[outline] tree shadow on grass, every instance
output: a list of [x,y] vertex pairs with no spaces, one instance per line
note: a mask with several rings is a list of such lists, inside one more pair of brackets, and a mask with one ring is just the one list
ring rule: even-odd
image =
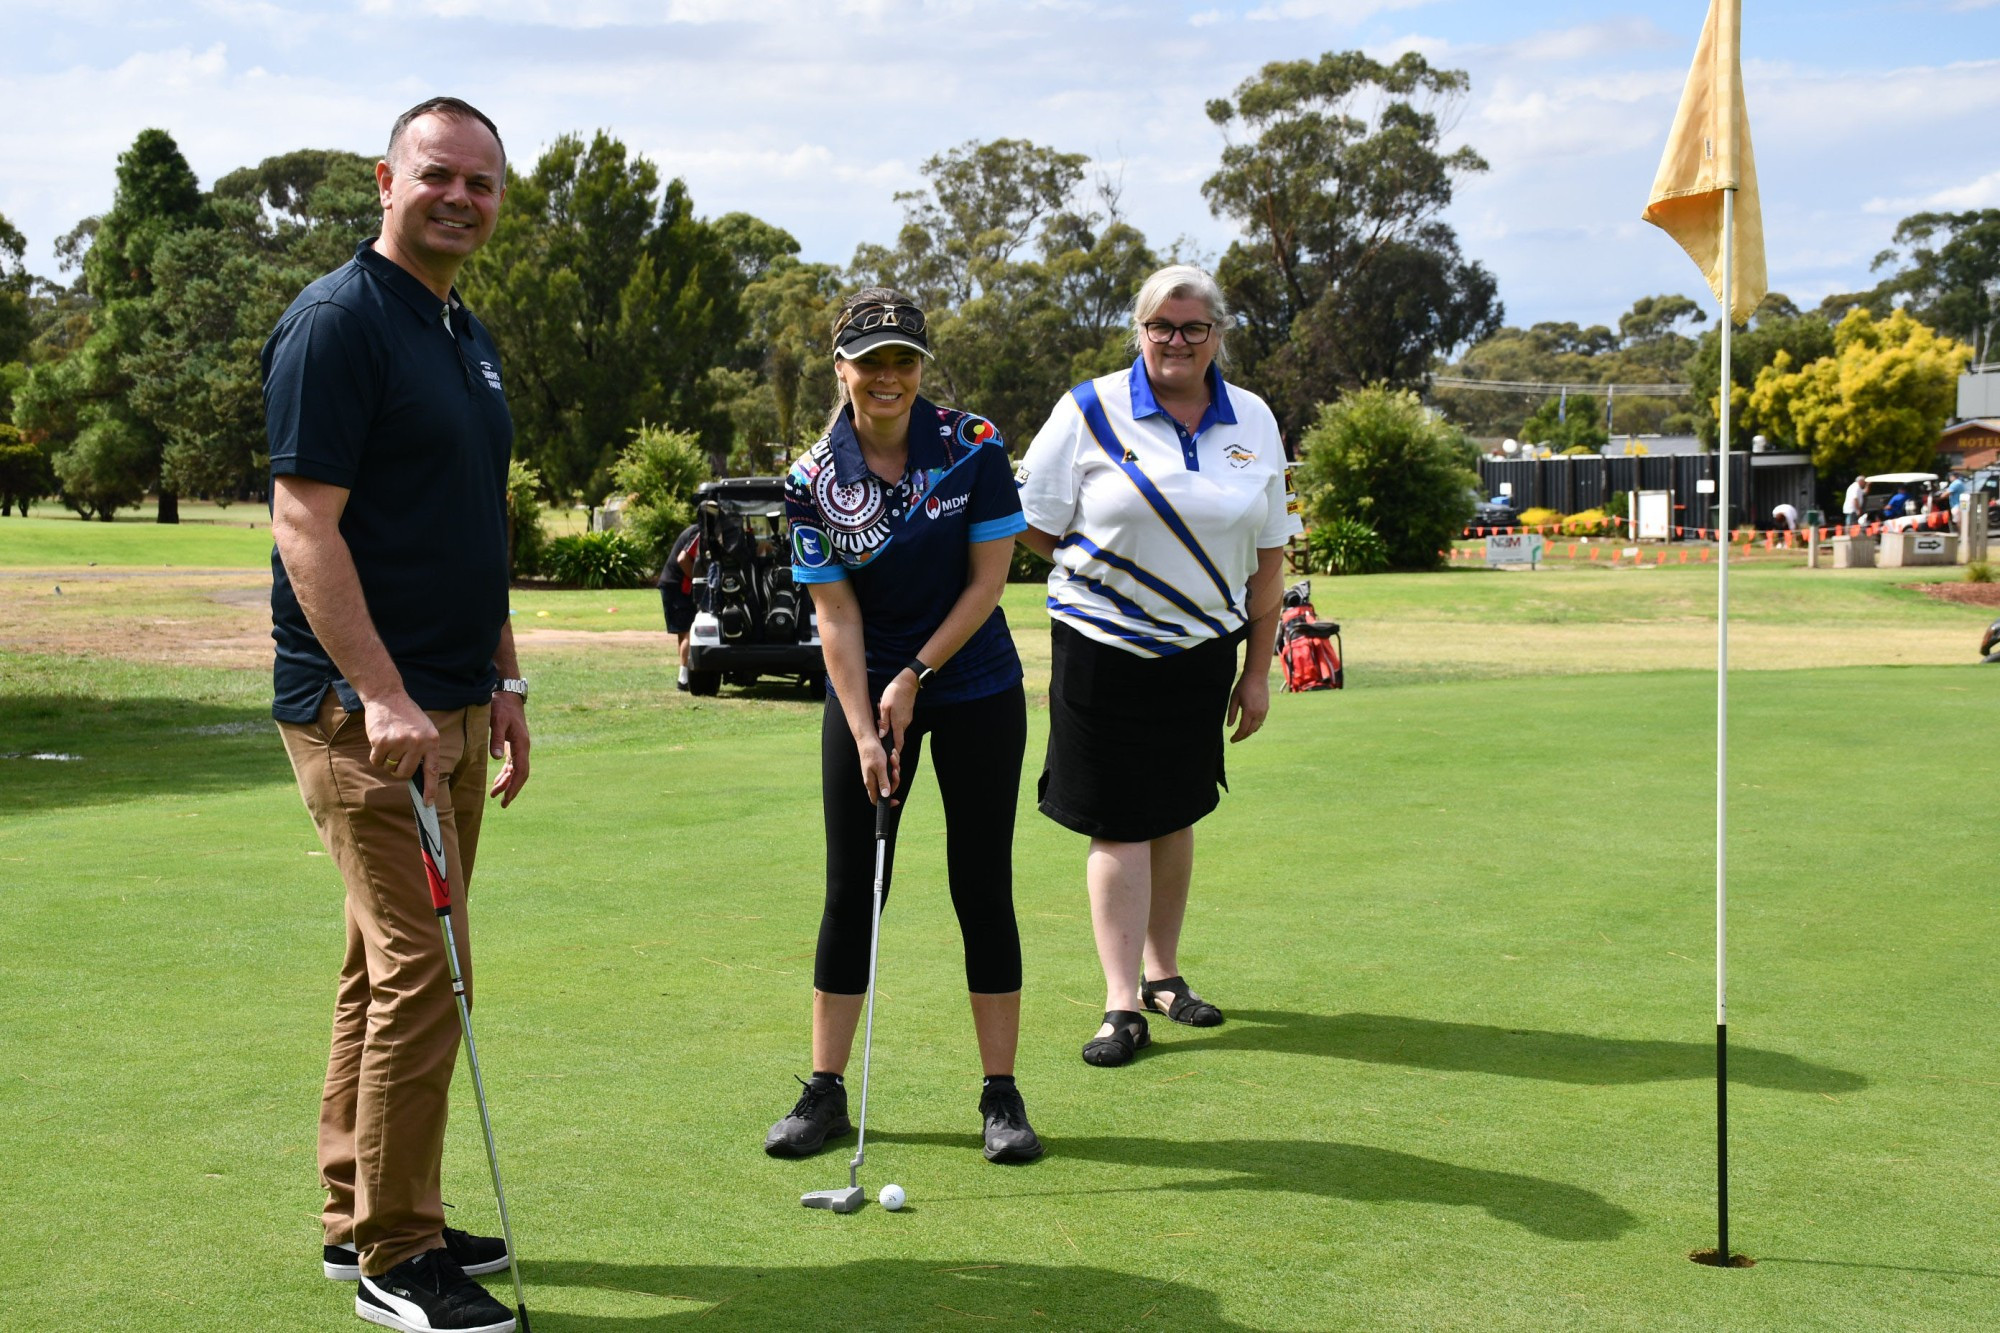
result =
[[[1139,1187],[1186,1192],[1256,1190],[1318,1195],[1361,1203],[1399,1202],[1484,1209],[1490,1216],[1555,1240],[1575,1242],[1614,1240],[1638,1221],[1632,1212],[1585,1188],[1515,1173],[1464,1167],[1401,1152],[1362,1145],[1301,1140],[1229,1139],[1190,1141],[1137,1137],[1065,1137],[1052,1141],[1048,1160],[1080,1159],[1156,1169],[1222,1174],[1221,1178],[1186,1179]],[[954,1146],[964,1143],[964,1135],[890,1132],[871,1133],[871,1140]]]
[[[1231,1008],[1228,1023],[1192,1039],[1158,1044],[1152,1050],[1167,1055],[1234,1049],[1320,1056],[1429,1069],[1492,1074],[1595,1086],[1714,1078],[1715,1060],[1713,1043],[1615,1038],[1365,1013],[1316,1014]],[[1833,1095],[1858,1091],[1869,1084],[1865,1076],[1817,1064],[1791,1055],[1732,1043],[1727,1056],[1732,1084]]]
[[[165,794],[194,795],[291,781],[291,771],[269,711],[166,697],[114,697],[0,694],[0,757],[0,783],[0,810],[14,814],[111,803]],[[34,755],[74,756],[39,760]]]
[[[930,1329],[1000,1325],[1050,1329],[1197,1328],[1229,1333],[1257,1333],[1255,1327],[1228,1319],[1214,1294],[1198,1287],[1100,1268],[999,1263],[970,1257],[919,1261],[882,1259],[802,1267],[608,1263],[573,1260],[529,1261],[522,1269],[530,1284],[530,1310],[537,1333],[584,1333],[599,1330],[633,1333],[684,1328],[697,1318],[701,1327],[820,1333],[841,1329]],[[660,1312],[625,1315],[564,1313],[549,1287],[595,1289],[635,1303],[652,1297]],[[842,1219],[826,1214],[827,1226],[866,1228],[867,1218]],[[489,1280],[489,1289],[510,1300],[511,1292]]]

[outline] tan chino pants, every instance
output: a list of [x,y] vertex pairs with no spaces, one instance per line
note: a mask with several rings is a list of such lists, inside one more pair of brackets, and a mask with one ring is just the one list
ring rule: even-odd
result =
[[[441,1157],[460,1032],[439,922],[426,885],[408,783],[371,764],[363,716],[346,712],[329,689],[312,724],[279,723],[304,802],[345,884],[346,948],[338,988],[319,1130],[319,1168],[328,1197],[322,1217],[325,1243],[357,1245],[362,1271],[372,1276],[442,1244]],[[453,896],[453,923],[470,1004],[472,973],[467,900],[485,795],[491,709],[481,706],[428,713],[440,732],[441,789],[434,792]]]

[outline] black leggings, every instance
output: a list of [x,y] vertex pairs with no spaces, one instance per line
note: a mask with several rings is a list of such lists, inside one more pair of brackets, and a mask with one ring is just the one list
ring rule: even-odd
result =
[[[926,707],[920,700],[905,738],[897,797],[906,800],[920,762],[923,737],[930,736],[947,831],[946,859],[951,897],[961,931],[968,990],[984,995],[1019,991],[1022,975],[1019,936],[1012,903],[1011,850],[1026,730],[1024,689],[1019,684],[977,700]],[[830,994],[857,995],[866,992],[874,873],[874,813],[862,780],[858,753],[839,702],[829,694],[822,724],[822,778],[827,887],[815,965],[815,988]],[[902,806],[890,812],[884,881],[886,900]]]

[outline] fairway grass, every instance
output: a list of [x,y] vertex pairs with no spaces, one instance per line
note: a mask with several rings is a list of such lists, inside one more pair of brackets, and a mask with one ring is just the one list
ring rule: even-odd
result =
[[[1317,606],[1345,624],[1352,690],[1276,698],[1267,732],[1229,752],[1230,793],[1201,830],[1184,965],[1231,1021],[1204,1032],[1154,1022],[1155,1047],[1126,1069],[1093,1070],[1076,1058],[1102,1003],[1076,839],[1032,811],[1046,713],[1034,703],[1015,874],[1026,965],[1020,1084],[1050,1154],[1031,1167],[995,1168],[978,1156],[978,1074],[948,900],[934,784],[922,778],[905,824],[884,932],[866,1185],[904,1184],[909,1207],[840,1217],[799,1208],[799,1193],[844,1183],[852,1139],[805,1163],[769,1160],[758,1146],[802,1076],[821,874],[816,707],[776,686],[699,701],[672,693],[652,594],[523,594],[515,604],[534,690],[534,777],[521,803],[489,818],[473,893],[481,1049],[535,1327],[542,1332],[674,1329],[1981,1329],[2000,1301],[1996,1198],[1991,737],[2000,734],[2000,673],[1974,664],[1980,613],[1932,605],[1886,580],[1762,568],[1735,581],[1742,651],[1770,662],[1732,679],[1732,1239],[1758,1266],[1717,1272],[1684,1257],[1713,1242],[1713,760],[1712,583],[1672,570],[1322,580]],[[76,761],[0,760],[0,1325],[29,1329],[355,1329],[351,1290],[319,1278],[312,1135],[340,935],[340,896],[270,728],[264,668],[164,658],[175,638],[255,639],[254,570],[170,584],[125,577],[92,617],[0,586],[0,751],[76,753]],[[495,1227],[476,1120],[463,1081],[445,1169],[454,1226]],[[1048,664],[1032,588],[1008,594],[1036,699]]]

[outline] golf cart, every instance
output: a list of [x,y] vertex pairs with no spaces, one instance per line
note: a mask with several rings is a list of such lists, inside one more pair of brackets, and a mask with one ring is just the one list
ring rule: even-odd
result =
[[809,596],[793,585],[781,479],[772,477],[722,479],[702,484],[695,492],[699,545],[692,587],[697,610],[688,639],[688,689],[694,696],[715,696],[724,680],[746,686],[765,676],[794,677],[818,698],[826,688],[820,642]]
[[[1895,472],[1864,477],[1865,489],[1863,523],[1883,523],[1886,530],[1894,531],[1920,526],[1925,500],[1938,485],[1937,474],[1926,472]],[[1884,517],[1890,499],[1899,492],[1905,496],[1908,506],[1902,514]]]

